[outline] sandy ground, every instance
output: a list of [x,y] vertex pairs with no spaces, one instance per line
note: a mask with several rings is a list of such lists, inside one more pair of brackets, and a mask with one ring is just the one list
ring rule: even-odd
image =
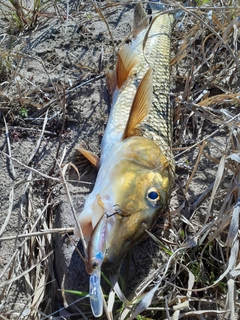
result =
[[[88,318],[91,314],[76,295],[59,292],[61,288],[87,292],[88,280],[83,261],[76,248],[82,251],[81,245],[71,232],[75,222],[69,203],[66,189],[61,172],[66,171],[67,187],[76,213],[81,212],[84,202],[94,183],[97,172],[74,150],[80,143],[97,154],[107,121],[110,108],[110,100],[105,79],[105,71],[114,66],[118,48],[132,30],[132,20],[135,0],[116,6],[108,6],[111,1],[97,2],[107,22],[103,21],[91,2],[70,1],[68,17],[66,2],[61,1],[46,7],[38,18],[37,28],[18,31],[13,29],[2,10],[0,24],[2,32],[0,36],[1,45],[0,104],[1,115],[0,122],[0,238],[0,274],[1,278],[0,311],[4,319],[41,319],[61,309],[55,316],[66,316],[78,314],[77,319],[83,318],[78,308],[82,308]],[[218,68],[213,68],[210,54],[217,42],[211,43],[212,34],[205,26],[200,34],[197,28],[182,53],[187,55],[172,67],[172,80],[173,106],[175,110],[174,150],[177,162],[176,185],[174,189],[167,218],[164,229],[161,220],[155,228],[154,233],[176,243],[179,239],[176,235],[183,229],[182,215],[188,217],[193,214],[194,226],[190,234],[204,222],[211,192],[207,192],[203,202],[195,202],[215,180],[220,159],[228,143],[230,127],[222,124],[230,119],[228,115],[220,112],[216,101],[211,105],[214,109],[198,109],[181,101],[197,103],[205,98],[200,96],[206,90],[209,96],[237,91],[237,73],[229,74],[229,81],[223,81],[224,74],[222,65],[229,56],[226,48],[216,57]],[[140,244],[133,250],[130,262],[126,261],[123,270],[127,286],[125,292],[128,297],[161,266],[168,258],[153,240],[149,239]],[[179,21],[173,32],[172,57],[177,54],[196,22],[192,16],[181,25]],[[224,179],[215,196],[211,217],[217,216],[233,173],[226,170]],[[189,187],[185,189],[199,155],[199,148],[196,146],[181,154],[186,149],[203,139],[207,142],[203,149],[208,156],[202,155]],[[16,236],[54,228],[68,229],[68,232],[23,237],[16,240]],[[240,111],[237,99],[230,106],[225,102],[221,105],[233,115]],[[204,36],[210,40],[203,45]],[[204,53],[208,63],[203,63]],[[76,172],[77,167],[80,174],[80,180]],[[63,308],[69,304],[68,312]],[[205,139],[216,131],[208,140]],[[236,45],[239,49],[239,39]]]

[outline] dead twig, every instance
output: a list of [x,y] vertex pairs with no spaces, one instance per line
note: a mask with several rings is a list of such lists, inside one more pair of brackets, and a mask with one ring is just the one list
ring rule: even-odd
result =
[[44,230],[37,232],[32,232],[25,234],[19,234],[15,236],[4,237],[0,237],[0,242],[4,241],[15,240],[23,238],[34,237],[39,236],[43,236],[47,234],[55,234],[53,233],[65,234],[72,233],[74,230],[74,228],[58,228],[54,229],[50,229]]
[[15,179],[16,177],[16,175],[13,163],[12,164],[11,151],[11,146],[10,141],[8,127],[4,116],[3,114],[3,118],[5,126],[6,137],[7,141],[9,156],[9,160],[12,171],[13,178]]

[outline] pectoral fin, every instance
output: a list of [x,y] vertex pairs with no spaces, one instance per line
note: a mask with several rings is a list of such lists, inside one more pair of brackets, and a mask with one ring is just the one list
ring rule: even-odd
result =
[[115,90],[117,83],[116,75],[116,71],[114,70],[115,71],[111,70],[108,70],[106,73],[106,80],[109,93],[112,95]]
[[[90,238],[93,228],[92,229],[92,224],[91,217],[88,215],[81,214],[78,219],[78,221],[81,227],[84,238]],[[81,235],[78,226],[75,226],[74,231],[74,235],[79,238],[81,238]]]
[[87,159],[98,169],[99,167],[100,161],[99,157],[92,152],[85,149],[86,148],[78,147],[77,150]]
[[129,117],[127,125],[125,131],[124,135],[124,139],[131,136],[135,135],[136,133],[137,126],[142,122],[149,113],[151,107],[153,95],[152,69],[150,67],[146,73],[140,83],[136,93],[134,99]]

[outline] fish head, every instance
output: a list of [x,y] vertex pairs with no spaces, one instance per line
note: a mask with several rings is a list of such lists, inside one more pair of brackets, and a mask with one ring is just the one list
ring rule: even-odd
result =
[[[157,219],[167,206],[168,201],[173,182],[173,164],[169,162],[155,142],[144,137],[134,136],[121,141],[116,147],[113,153],[107,157],[105,162],[101,165],[97,179],[93,190],[87,199],[83,210],[79,216],[79,221],[85,237],[89,238],[87,251],[86,268],[88,273],[91,274],[101,267],[103,263],[105,267],[110,268],[118,264],[130,249],[147,235],[146,230],[150,230]],[[75,227],[75,235],[78,231]]]
[[[150,230],[156,220],[166,207],[173,182],[173,171],[169,162],[160,149],[153,141],[143,137],[132,137],[123,141],[120,151],[118,153],[116,162],[113,161],[108,167],[109,176],[112,179],[108,181],[108,185],[100,195],[104,207],[109,217],[107,224],[105,246],[106,250],[104,260],[105,266],[111,267],[117,264],[133,246],[147,235],[146,230]],[[112,211],[108,209],[111,207]]]

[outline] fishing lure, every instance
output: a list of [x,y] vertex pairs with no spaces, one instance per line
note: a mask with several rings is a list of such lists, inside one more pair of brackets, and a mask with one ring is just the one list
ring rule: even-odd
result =
[[96,317],[100,317],[102,315],[103,311],[103,303],[101,286],[100,281],[101,277],[100,270],[99,268],[95,270],[94,270],[93,274],[91,274],[89,281],[89,289],[90,303],[93,315]]
[[105,212],[104,214],[94,229],[88,245],[88,250],[86,263],[86,267],[87,271],[90,275],[89,284],[89,289],[90,303],[93,315],[96,317],[100,317],[103,312],[103,302],[101,284],[101,267],[105,255],[106,247],[106,240],[107,222],[108,216]]
[[[90,303],[92,311],[94,316],[97,317],[101,316],[103,311],[103,302],[101,284],[101,267],[104,259],[107,252],[106,244],[107,232],[108,228],[111,227],[111,223],[114,215],[121,215],[121,208],[117,205],[113,205],[113,212],[109,213],[105,211],[103,215],[94,229],[91,237],[88,244],[88,247],[86,263],[86,271],[90,274],[89,285],[89,289]],[[98,202],[100,206],[104,206],[99,195],[98,198]]]

